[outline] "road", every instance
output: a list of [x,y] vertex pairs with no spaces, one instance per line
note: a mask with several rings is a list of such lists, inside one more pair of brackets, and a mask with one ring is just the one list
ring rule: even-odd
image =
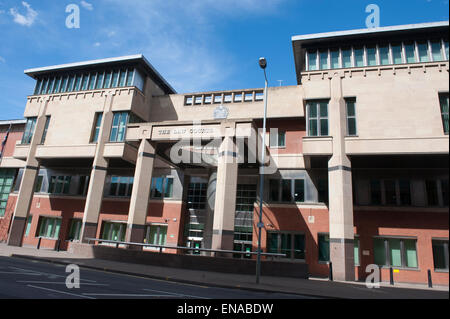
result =
[[66,285],[66,277],[71,274],[66,272],[66,266],[42,262],[32,261],[9,257],[0,257],[0,299],[310,299],[310,297],[290,294],[251,291],[238,289],[229,289],[186,284],[138,277],[93,270],[80,268],[80,288],[69,289]]

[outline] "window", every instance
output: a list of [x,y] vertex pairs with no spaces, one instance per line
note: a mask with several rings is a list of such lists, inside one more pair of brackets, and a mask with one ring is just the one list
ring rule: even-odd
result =
[[60,89],[60,92],[63,93],[67,92],[67,86],[69,77],[68,76],[64,76],[63,78],[62,85]]
[[311,101],[307,103],[308,121],[308,136],[314,137],[319,136],[328,136],[329,132],[328,131],[328,101]]
[[[224,103],[232,103],[232,94],[224,94]],[[263,93],[261,92],[256,92],[255,95],[255,101],[262,101],[263,99]]]
[[284,148],[286,145],[286,132],[281,132],[277,130],[279,129],[271,129],[270,132],[270,148]]
[[53,78],[49,79],[49,80],[46,93],[49,94],[53,93],[52,92],[53,87],[54,83],[54,80],[56,79]]
[[190,183],[188,191],[188,208],[191,209],[205,209],[206,207],[206,200],[207,184],[205,183]]
[[133,86],[134,72],[136,72],[132,69],[129,69],[127,74],[127,78],[126,85],[128,87]]
[[244,102],[252,102],[253,100],[253,92],[246,92],[244,95]]
[[123,142],[125,139],[126,129],[128,122],[129,113],[127,112],[115,112],[114,114],[113,121],[110,138],[110,142]]
[[382,201],[381,196],[381,182],[378,180],[372,180],[370,183],[370,201],[371,205],[381,205]]
[[59,93],[61,89],[62,79],[63,78],[59,77],[58,76],[57,81],[54,87],[53,92],[54,93]]
[[151,195],[150,193],[151,198],[172,198],[173,196],[173,188],[174,178],[172,177],[154,177],[156,178],[152,178],[151,191]]
[[234,97],[234,101],[235,103],[242,102],[242,93],[235,93]]
[[125,238],[125,233],[127,224],[125,223],[111,222],[104,222],[101,238],[105,240],[117,241],[124,242]]
[[329,200],[329,193],[328,184],[328,180],[327,178],[323,178],[318,180],[318,199],[320,203],[324,203],[328,204]]
[[42,189],[43,180],[44,176],[37,176],[35,184],[34,191],[36,193],[40,193]]
[[400,44],[395,44],[391,46],[393,63],[396,64],[401,64],[403,63],[402,54],[402,45]]
[[410,181],[406,180],[401,180],[399,181],[400,199],[400,204],[403,206],[410,206],[412,202],[411,201],[411,186]]
[[329,262],[330,260],[330,242],[329,235],[327,234],[319,234],[318,237],[318,248],[319,258],[319,262]]
[[96,83],[96,87],[94,88],[98,89],[101,89],[103,86],[104,73],[99,73],[97,76]]
[[107,71],[105,75],[105,79],[103,84],[103,88],[110,88],[111,86],[112,73],[111,71]]
[[376,47],[374,46],[370,47],[367,47],[366,51],[367,53],[367,62],[368,66],[376,66],[377,64],[377,56]]
[[80,91],[81,85],[82,76],[81,75],[77,75],[76,77],[74,91]]
[[354,260],[355,266],[359,266],[360,264],[360,252],[359,245],[360,247],[360,242],[359,238],[355,237],[354,240]]
[[355,99],[347,99],[346,102],[347,122],[347,135],[350,136],[355,136],[357,135],[356,122],[356,114],[355,103],[356,103]]
[[434,240],[433,238],[432,243],[433,255],[434,265],[434,269],[438,271],[449,271],[449,255],[448,240]]
[[[257,186],[253,184],[238,184],[237,187],[236,198],[236,202],[234,236],[234,246],[240,251],[251,251],[253,235],[253,218],[254,206],[256,199]],[[248,258],[252,255],[234,255],[234,258]]]
[[30,144],[33,136],[37,119],[37,117],[31,117],[27,119],[27,123],[26,124],[24,133],[22,139],[21,144]]
[[425,183],[426,187],[426,191],[427,199],[428,206],[438,206],[439,204],[438,194],[437,185],[437,181],[435,180],[426,180]]
[[443,94],[440,94],[439,99],[440,99],[441,113],[443,125],[444,132],[445,134],[449,134],[449,94],[447,93]]
[[164,246],[166,245],[167,238],[167,234],[168,226],[166,225],[149,225],[151,226],[147,226],[146,232],[145,243]]
[[339,49],[335,50],[331,50],[330,54],[331,58],[331,68],[335,69],[340,68],[340,54]]
[[415,51],[415,45],[410,43],[404,45],[405,51],[406,62],[409,63],[414,63],[416,62]]
[[0,169],[0,217],[4,217],[5,215],[8,199],[13,185],[15,173],[15,170],[11,169]]
[[292,181],[290,180],[282,180],[281,183],[282,189],[281,194],[282,196],[281,201],[284,202],[291,202],[292,200],[292,188],[291,190],[292,185]]
[[37,237],[39,237],[51,239],[58,239],[61,225],[61,220],[60,218],[56,218],[40,217],[39,222]]
[[117,87],[119,82],[118,83],[119,79],[119,72],[120,71],[117,70],[113,71],[112,82],[111,87]]
[[387,65],[392,63],[390,63],[389,52],[389,45],[382,45],[384,46],[379,46],[379,50],[380,62],[381,65]]
[[69,194],[70,190],[71,176],[51,176],[50,180],[49,189],[49,193],[52,194]]
[[317,52],[315,51],[311,51],[307,53],[308,61],[308,70],[310,71],[317,70]]
[[69,235],[68,240],[72,241],[76,240],[80,240],[81,231],[82,225],[82,220],[80,219],[72,219],[70,225]]
[[417,239],[385,238],[380,238],[376,237],[374,240],[374,254],[375,264],[382,266],[391,267],[414,268],[418,268],[417,253],[416,245]]
[[279,197],[280,191],[279,193],[280,187],[280,180],[271,179],[269,182],[270,198],[271,201],[274,202],[279,201]]
[[449,43],[448,41],[444,41],[444,45],[446,57],[447,60],[449,60]]
[[127,71],[125,70],[121,70],[120,72],[119,83],[119,87],[124,87],[126,83],[126,76]]
[[443,61],[442,49],[442,45],[440,41],[432,41],[431,44],[431,48],[433,61]]
[[83,90],[83,91],[88,89],[89,78],[89,74],[84,74],[83,76],[81,90]]
[[424,42],[426,43],[419,43],[417,44],[419,57],[419,61],[422,62],[429,62],[428,49],[428,43]]
[[51,117],[50,116],[46,116],[46,120],[43,133],[41,140],[41,144],[44,144],[45,142],[48,129],[50,122]]
[[94,121],[95,125],[92,139],[92,143],[97,143],[98,141],[101,125],[103,117],[103,113],[96,113],[95,115],[95,119]]
[[320,69],[327,69],[329,68],[328,61],[328,50],[324,51],[320,51],[319,53],[320,65]]
[[389,205],[397,205],[397,200],[396,185],[396,181],[394,180],[384,180],[385,194],[386,204]]
[[[294,179],[296,180],[288,179],[284,179],[280,180],[269,180],[269,186],[270,200],[274,202],[305,202],[305,181],[302,179]],[[281,199],[279,198],[281,194]]]
[[449,206],[449,180],[447,179],[443,180],[441,180],[441,188],[443,203],[444,206]]
[[32,215],[29,215],[27,219],[27,222],[24,236],[27,237],[28,237],[31,229],[32,219]]
[[356,48],[354,49],[355,65],[357,67],[363,67],[365,66],[364,59],[364,48]]
[[67,92],[72,92],[73,90],[73,88],[75,80],[75,75],[70,75],[67,89]]
[[36,83],[35,89],[34,91],[34,95],[38,95],[40,93],[42,82],[43,82],[42,79],[38,79]]
[[96,75],[97,77],[96,73],[91,73],[89,79],[89,80],[88,90],[94,90],[96,81]]
[[109,194],[110,196],[119,197],[131,197],[134,180],[134,177],[112,176],[111,179],[110,190]]
[[353,66],[352,63],[352,50],[349,48],[344,48],[346,49],[342,49],[342,66],[345,68],[349,68]]
[[305,235],[301,234],[294,233],[276,232],[268,232],[267,237],[267,248],[269,253],[276,253],[285,254],[287,259],[298,260],[305,260]]
[[79,179],[77,194],[78,195],[82,196],[86,196],[87,194],[90,180],[90,176],[80,176]]
[[305,200],[305,181],[303,180],[295,180],[294,183],[294,201],[297,202],[304,202]]

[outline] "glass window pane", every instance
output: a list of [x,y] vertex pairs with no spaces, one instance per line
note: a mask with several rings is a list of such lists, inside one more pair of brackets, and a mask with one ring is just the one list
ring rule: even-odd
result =
[[294,259],[299,259],[304,260],[305,258],[305,236],[303,235],[294,235]]
[[320,103],[320,116],[321,118],[329,116],[328,115],[328,104],[329,103],[324,102]]
[[55,80],[54,78],[51,78],[48,83],[47,90],[46,94],[47,93],[48,94],[52,93],[53,88]]
[[357,135],[356,124],[356,119],[354,118],[349,118],[348,121],[348,134],[349,136],[353,136]]
[[320,135],[323,136],[328,136],[329,133],[328,128],[328,120],[326,119],[321,119],[320,122]]
[[391,266],[397,267],[401,267],[402,266],[401,247],[401,240],[399,239],[389,239],[388,242],[389,242],[389,246],[390,256]]
[[374,241],[374,262],[376,265],[383,266],[387,265],[386,260],[386,255],[385,244],[384,239],[380,238],[375,238]]
[[418,49],[420,62],[427,62],[429,61],[428,50],[428,44],[426,43],[418,43]]
[[103,88],[110,88],[111,86],[112,73],[111,72],[107,72],[105,78],[104,85],[103,83]]
[[72,92],[73,90],[73,88],[75,80],[75,76],[73,75],[72,74],[69,78],[68,86],[67,88],[67,92]]
[[39,80],[37,80],[34,92],[34,95],[38,95],[40,92],[42,81],[40,78]]
[[331,53],[331,68],[338,69],[336,68],[340,68],[340,63],[339,61],[340,57],[339,50],[332,50]]
[[55,84],[54,89],[53,87],[53,92],[56,93],[60,92],[61,82],[62,84],[62,78],[60,77],[58,77]]
[[319,261],[326,262],[330,261],[330,250],[329,235],[319,235],[318,238],[319,257]]
[[309,106],[309,117],[312,118],[317,118],[318,113],[317,110],[317,103],[310,103]]
[[94,90],[96,81],[96,73],[92,73],[90,74],[89,83],[89,90]]
[[309,121],[309,136],[318,136],[318,125],[317,120],[314,119]]
[[168,178],[166,179],[165,194],[165,198],[169,198],[173,197],[173,185],[174,179],[172,178]]
[[279,200],[279,190],[280,180],[276,180],[272,179],[269,182],[270,196],[270,200],[274,202],[280,201]]
[[427,180],[426,183],[426,191],[428,202],[428,206],[436,206],[438,205],[438,201],[437,182],[434,180]]
[[126,83],[126,76],[127,70],[121,70],[120,73],[119,87],[124,87]]
[[165,180],[161,177],[157,177],[159,178],[153,178],[152,181],[152,197],[155,198],[162,198],[163,190],[163,180]]
[[267,238],[268,238],[267,241],[268,252],[271,253],[279,253],[278,248],[278,238],[279,234],[275,233],[268,233]]
[[408,206],[412,205],[411,204],[411,190],[410,181],[406,180],[401,180],[399,181],[400,193],[400,197],[401,205]]
[[405,44],[405,48],[406,62],[409,63],[414,63],[416,62],[415,53],[415,45],[413,44]]
[[82,85],[81,90],[87,90],[88,88],[89,78],[89,74],[84,74],[83,77],[82,81]]
[[323,51],[319,53],[320,61],[320,69],[328,69],[328,51]]
[[129,69],[128,71],[126,85],[127,86],[129,87],[133,85],[133,81],[134,71],[133,69]]
[[295,180],[294,197],[295,201],[298,202],[304,202],[305,200],[305,181],[303,180]]
[[449,43],[448,41],[444,41],[444,44],[446,56],[446,60],[449,60]]
[[353,66],[352,63],[351,57],[352,55],[351,49],[343,49],[342,52],[342,64],[344,68],[349,68]]
[[386,204],[389,205],[397,205],[396,186],[396,182],[393,180],[385,180],[384,183],[385,188]]
[[365,66],[364,61],[364,49],[362,48],[358,48],[354,50],[355,60],[356,67],[363,67]]
[[443,60],[442,51],[442,46],[440,41],[435,41],[437,42],[431,42],[431,47],[432,51],[433,61],[441,61]]
[[380,205],[381,203],[381,184],[379,180],[373,180],[370,182],[371,196],[371,204],[374,205]]
[[117,87],[119,82],[118,83],[119,79],[119,70],[115,70],[113,74],[112,84],[111,87]]
[[359,239],[355,238],[354,243],[354,261],[355,265],[360,265],[359,256]]
[[350,100],[348,100],[347,103],[347,116],[353,117],[354,115],[355,117],[355,102]]
[[99,73],[97,76],[96,85],[96,89],[101,89],[103,87],[103,83],[104,73]]
[[308,62],[309,60],[308,66],[308,70],[317,70],[317,52],[315,51],[313,52],[308,52]]
[[380,61],[381,65],[386,65],[390,64],[389,57],[389,46],[380,46],[379,49]]
[[406,260],[406,267],[415,268],[419,267],[418,266],[417,259],[416,242],[415,240],[404,240],[404,244]]
[[81,75],[77,75],[76,78],[75,84],[74,91],[80,91],[81,85]]
[[282,180],[282,201],[285,202],[290,202],[292,201],[291,192],[291,180]]
[[446,251],[446,245],[448,249],[448,241],[443,241],[433,240],[432,244],[433,254],[434,268],[437,270],[448,270],[449,266],[446,257],[446,255],[448,259],[448,250]]
[[401,64],[403,63],[402,56],[402,46],[400,45],[392,45],[392,49],[393,61],[394,64]]
[[449,206],[449,180],[447,179],[445,180],[441,180],[441,187],[443,202],[444,206]]
[[376,66],[377,64],[376,51],[376,47],[368,47],[367,50],[367,62],[368,66]]
[[281,249],[280,253],[285,254],[286,254],[286,258],[291,258],[292,254],[292,235],[290,234],[280,234],[281,236]]

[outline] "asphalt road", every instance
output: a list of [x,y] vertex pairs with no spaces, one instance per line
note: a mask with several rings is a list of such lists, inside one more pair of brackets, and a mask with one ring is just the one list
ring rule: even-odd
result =
[[71,274],[66,272],[66,266],[9,257],[0,257],[0,299],[310,299],[310,297],[297,295],[220,288],[185,284],[98,271],[80,268],[80,288],[69,289],[66,285],[66,277]]

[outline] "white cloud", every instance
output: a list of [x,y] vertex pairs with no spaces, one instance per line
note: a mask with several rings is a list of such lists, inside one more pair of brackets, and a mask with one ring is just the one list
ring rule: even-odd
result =
[[27,2],[23,1],[22,4],[24,8],[25,6],[26,12],[25,16],[18,12],[16,8],[12,8],[10,9],[10,13],[14,18],[14,22],[21,25],[29,27],[33,25],[38,15],[38,13],[34,10],[31,7]]
[[79,3],[81,3],[82,7],[90,11],[92,11],[94,8],[92,4],[87,2],[83,0]]
[[96,44],[95,42],[93,46],[96,47],[100,47],[101,45],[101,43],[100,42],[96,42]]

